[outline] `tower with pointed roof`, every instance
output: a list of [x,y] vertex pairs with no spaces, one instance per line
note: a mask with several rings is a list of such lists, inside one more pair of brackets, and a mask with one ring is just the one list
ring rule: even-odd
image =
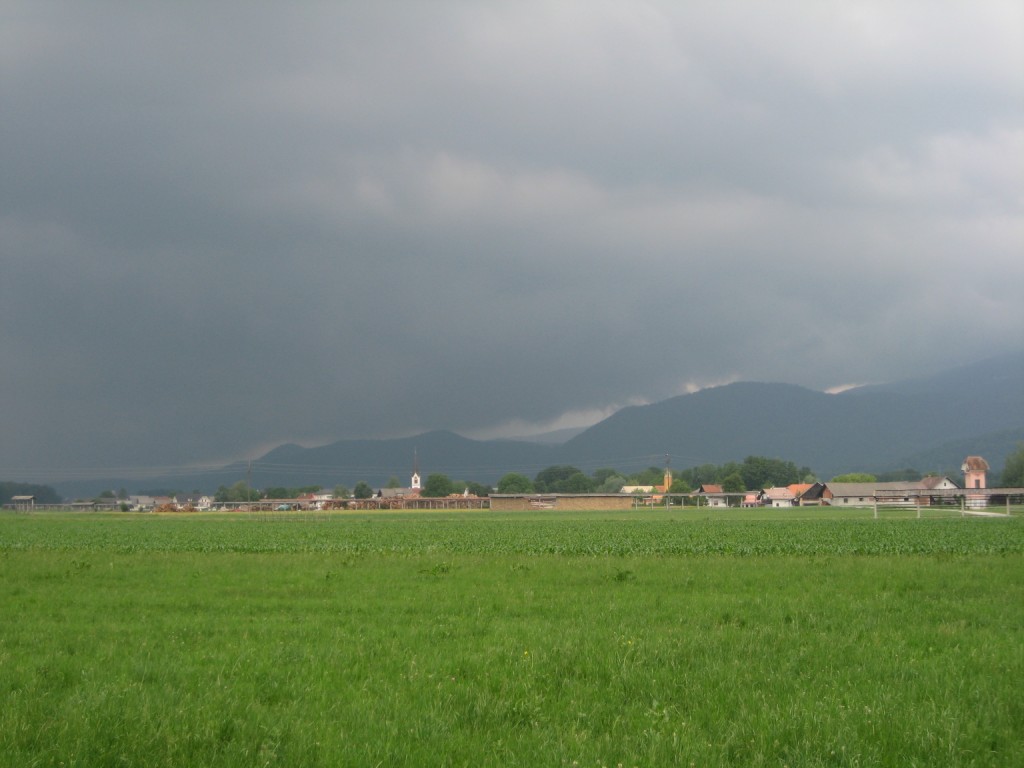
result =
[[414,449],[414,464],[410,487],[412,491],[419,492],[421,489],[421,479],[418,470],[418,455],[416,449]]
[[[986,473],[989,468],[987,461],[979,456],[967,456],[961,468],[964,473],[964,481],[965,489],[969,490],[973,489],[980,490],[986,488]],[[974,494],[966,493],[966,505],[971,508],[979,508],[986,507],[988,503],[988,497],[984,494]]]
[[981,456],[968,456],[965,460],[961,468],[965,476],[965,488],[972,489],[982,489],[986,488],[986,473],[989,468],[988,463]]

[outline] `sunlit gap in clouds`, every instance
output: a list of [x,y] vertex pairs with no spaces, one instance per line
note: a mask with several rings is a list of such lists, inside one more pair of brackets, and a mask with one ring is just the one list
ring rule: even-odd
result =
[[709,389],[728,385],[739,381],[740,377],[734,374],[726,377],[706,380],[690,379],[683,383],[677,390],[677,394],[681,395],[690,394],[694,394],[705,389]]
[[860,383],[849,383],[847,384],[842,384],[833,386],[825,389],[824,392],[827,394],[838,394],[867,385]]
[[478,440],[526,438],[564,430],[582,430],[600,422],[622,408],[632,405],[646,405],[648,401],[640,399],[631,399],[625,403],[616,404],[598,408],[569,410],[552,419],[535,421],[524,419],[513,419],[496,425],[466,430],[458,430],[463,436]]

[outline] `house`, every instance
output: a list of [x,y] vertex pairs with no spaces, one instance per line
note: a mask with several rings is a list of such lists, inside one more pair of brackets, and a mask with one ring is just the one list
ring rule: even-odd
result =
[[960,487],[953,481],[947,477],[943,476],[926,476],[919,481],[923,490],[955,490]]
[[822,502],[822,496],[825,486],[819,482],[812,483],[792,484],[786,487],[794,493],[794,504],[800,506],[807,506],[820,505]]
[[649,496],[648,502],[653,503],[657,503],[663,500],[665,494],[669,493],[672,483],[672,476],[671,471],[666,467],[663,477],[662,483],[658,485],[628,485],[624,486],[620,489],[620,493],[627,494]]
[[722,485],[712,484],[702,484],[693,495],[697,497],[699,506],[701,497],[706,498],[706,506],[720,508],[728,507],[728,497],[723,490]]
[[771,488],[762,489],[759,495],[762,504],[778,508],[785,507],[791,507],[796,505],[796,496],[794,492],[786,487],[769,487]]

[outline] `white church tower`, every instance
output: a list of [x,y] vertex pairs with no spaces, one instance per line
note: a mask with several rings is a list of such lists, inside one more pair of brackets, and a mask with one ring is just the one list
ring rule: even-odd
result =
[[415,448],[414,450],[414,464],[410,487],[412,491],[421,491],[421,479],[418,470],[418,456]]

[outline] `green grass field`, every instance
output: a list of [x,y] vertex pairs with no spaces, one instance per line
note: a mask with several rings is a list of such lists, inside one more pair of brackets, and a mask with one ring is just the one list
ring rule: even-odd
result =
[[678,509],[565,515],[484,513],[337,515],[266,522],[246,516],[0,514],[0,766],[407,766],[1006,765],[1024,765],[1024,517],[916,519],[903,511],[872,521],[872,510],[730,510],[721,514]]

